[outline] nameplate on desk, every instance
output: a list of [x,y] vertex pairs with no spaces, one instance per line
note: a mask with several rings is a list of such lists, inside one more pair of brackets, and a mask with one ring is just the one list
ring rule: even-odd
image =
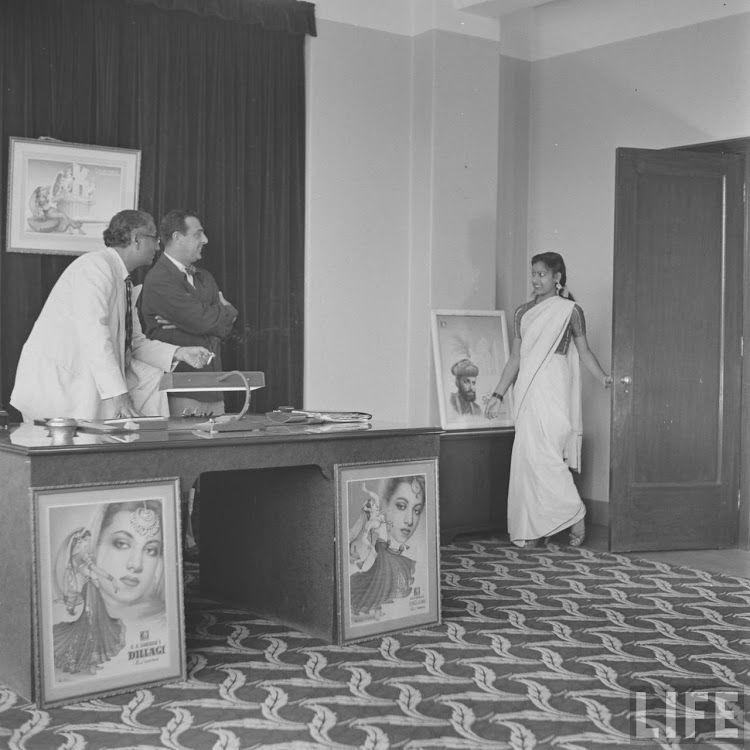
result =
[[[231,371],[227,372],[178,371],[163,374],[160,381],[159,390],[166,391],[245,391],[246,387],[241,377]],[[242,374],[246,380],[250,390],[254,390],[265,386],[265,377],[263,372],[257,371],[243,371]]]

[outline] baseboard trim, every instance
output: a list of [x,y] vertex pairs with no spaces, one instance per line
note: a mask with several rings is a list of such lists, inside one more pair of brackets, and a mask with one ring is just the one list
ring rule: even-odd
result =
[[602,527],[609,528],[609,503],[604,501],[582,498],[587,511],[587,515],[591,523]]

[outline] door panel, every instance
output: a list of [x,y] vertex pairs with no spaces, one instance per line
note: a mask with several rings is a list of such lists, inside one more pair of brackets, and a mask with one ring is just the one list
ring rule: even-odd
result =
[[737,156],[670,151],[619,149],[617,157],[613,339],[614,402],[611,453],[610,546],[613,550],[713,548],[732,545],[736,536],[741,362],[740,355],[743,206],[743,159]]

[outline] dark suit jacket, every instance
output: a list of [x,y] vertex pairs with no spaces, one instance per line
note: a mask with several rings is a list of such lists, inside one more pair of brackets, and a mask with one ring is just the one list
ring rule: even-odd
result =
[[[142,328],[147,337],[181,346],[204,346],[217,355],[204,370],[222,371],[220,340],[228,336],[238,312],[232,305],[223,305],[219,300],[219,289],[211,273],[198,267],[193,275],[195,286],[191,286],[184,274],[162,253],[145,278],[139,299]],[[177,329],[162,329],[155,321],[156,314],[176,325]],[[195,370],[181,361],[175,369],[182,371]]]

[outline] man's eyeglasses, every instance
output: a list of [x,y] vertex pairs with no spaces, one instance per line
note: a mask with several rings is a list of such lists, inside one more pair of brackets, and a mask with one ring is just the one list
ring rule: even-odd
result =
[[137,239],[139,240],[143,238],[149,238],[154,240],[158,243],[159,239],[158,235],[142,234],[144,235],[140,235]]

